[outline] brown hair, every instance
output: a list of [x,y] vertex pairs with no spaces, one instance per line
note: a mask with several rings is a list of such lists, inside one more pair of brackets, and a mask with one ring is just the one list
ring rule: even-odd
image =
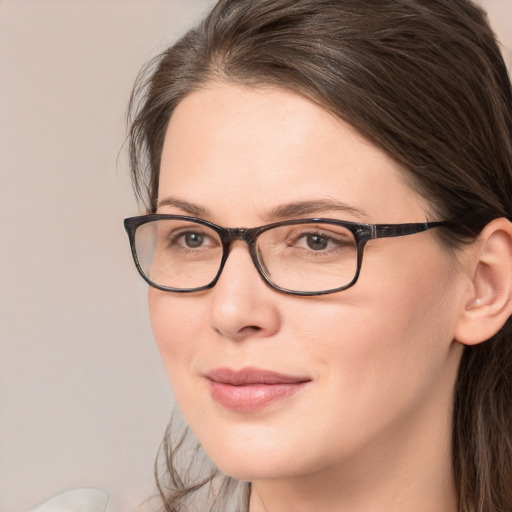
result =
[[[252,86],[278,86],[305,96],[342,118],[404,167],[412,185],[431,202],[435,217],[454,220],[447,228],[439,230],[442,241],[453,248],[475,238],[486,224],[497,217],[512,219],[512,95],[510,79],[484,12],[469,0],[220,0],[206,19],[148,65],[139,77],[130,105],[130,156],[136,192],[151,213],[156,209],[160,159],[166,127],[176,105],[191,92],[217,80]],[[510,317],[503,329],[487,342],[464,350],[455,394],[453,428],[453,467],[459,494],[460,512],[507,512],[512,510],[512,323]],[[161,489],[168,512],[186,510],[185,500],[200,487],[186,484],[179,475],[173,461],[174,449],[166,437],[168,476],[174,490]]]

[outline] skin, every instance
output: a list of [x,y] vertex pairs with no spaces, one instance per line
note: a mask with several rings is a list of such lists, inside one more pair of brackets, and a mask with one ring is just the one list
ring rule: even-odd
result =
[[[250,512],[272,511],[449,512],[457,510],[453,481],[450,446],[452,394],[463,345],[453,341],[467,295],[469,269],[440,244],[432,230],[411,236],[374,240],[366,246],[360,278],[353,288],[331,295],[306,298],[281,294],[265,284],[254,267],[244,242],[235,242],[218,284],[210,291],[181,295],[149,289],[149,303],[153,331],[177,400],[185,418],[214,462],[227,474],[252,483]],[[403,180],[404,170],[350,127],[307,99],[283,90],[246,88],[217,82],[189,95],[179,104],[170,121],[163,148],[158,213],[192,214],[225,227],[253,227],[280,220],[271,213],[282,205],[304,201],[342,201],[350,208],[295,214],[293,218],[320,216],[359,222],[382,223],[425,222],[428,218],[428,203]],[[233,412],[213,401],[205,374],[218,366],[238,369],[249,366],[310,378],[310,382],[294,395],[255,412]],[[194,204],[194,209],[175,200]]]

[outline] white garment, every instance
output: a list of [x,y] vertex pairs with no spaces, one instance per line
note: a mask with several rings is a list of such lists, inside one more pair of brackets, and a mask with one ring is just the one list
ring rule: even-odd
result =
[[54,497],[42,504],[28,511],[29,512],[107,512],[108,505],[110,500],[109,494],[105,491],[98,489],[92,489],[76,489],[67,491]]

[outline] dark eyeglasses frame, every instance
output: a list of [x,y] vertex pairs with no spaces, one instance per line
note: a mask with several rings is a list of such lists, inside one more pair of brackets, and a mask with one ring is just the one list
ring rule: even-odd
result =
[[[296,219],[273,223],[258,227],[250,228],[224,228],[202,219],[190,216],[163,214],[148,214],[124,219],[124,226],[129,238],[132,255],[138,271],[145,281],[151,286],[163,291],[179,293],[187,293],[203,291],[213,288],[218,281],[228,257],[232,243],[236,240],[241,240],[247,243],[252,260],[260,275],[270,287],[285,294],[301,296],[311,296],[324,295],[339,292],[349,288],[356,283],[360,273],[364,248],[367,242],[373,239],[391,237],[405,236],[422,232],[434,228],[447,225],[450,221],[441,221],[418,223],[388,224],[367,224],[323,218],[312,218]],[[330,224],[344,227],[353,233],[356,242],[357,258],[357,266],[355,274],[351,282],[341,287],[320,291],[301,292],[279,287],[270,280],[258,258],[256,244],[259,235],[271,229],[287,225],[310,224],[318,224]],[[142,269],[137,256],[135,244],[135,232],[139,226],[151,222],[165,219],[190,221],[207,227],[213,230],[218,234],[222,244],[223,252],[218,272],[212,281],[205,286],[187,289],[165,287],[151,281]]]

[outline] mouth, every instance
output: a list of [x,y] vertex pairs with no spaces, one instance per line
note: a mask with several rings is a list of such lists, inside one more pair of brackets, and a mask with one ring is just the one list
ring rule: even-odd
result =
[[227,409],[240,412],[248,412],[260,410],[276,402],[287,399],[305,387],[311,380],[310,378],[283,374],[256,368],[246,368],[239,370],[234,370],[227,368],[218,368],[208,373],[206,377],[209,382],[209,388],[212,399]]

